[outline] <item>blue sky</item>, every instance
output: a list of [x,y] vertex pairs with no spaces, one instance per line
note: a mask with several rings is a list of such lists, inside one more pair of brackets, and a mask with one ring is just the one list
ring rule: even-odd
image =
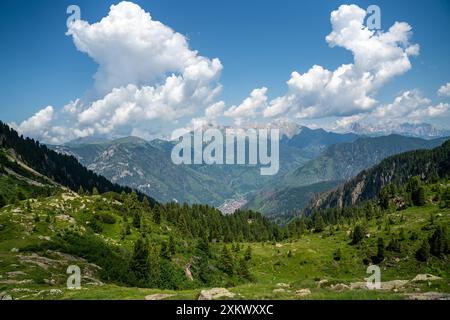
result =
[[[306,72],[315,64],[331,70],[353,61],[352,52],[340,47],[331,48],[324,38],[331,32],[330,13],[344,3],[354,3],[364,9],[372,3],[381,7],[382,29],[386,30],[396,21],[406,21],[412,28],[411,42],[420,44],[420,55],[410,58],[413,68],[385,83],[376,95],[379,102],[388,103],[405,90],[418,89],[435,104],[446,99],[436,96],[437,88],[450,81],[450,62],[448,58],[450,51],[450,1],[284,1],[229,0],[225,1],[198,0],[194,1],[170,0],[133,1],[154,18],[187,37],[190,49],[197,50],[199,55],[212,59],[219,58],[223,68],[220,79],[223,89],[218,99],[224,100],[228,106],[241,103],[254,88],[267,87],[269,100],[282,95],[288,90],[286,83],[293,71]],[[66,7],[72,3],[81,7],[81,19],[93,24],[108,14],[110,5],[120,1],[51,1],[1,0],[0,5],[0,42],[2,46],[0,53],[0,87],[2,99],[0,117],[2,121],[19,123],[49,104],[58,110],[70,101],[86,95],[93,87],[97,64],[86,54],[77,50],[71,37],[66,35]]]

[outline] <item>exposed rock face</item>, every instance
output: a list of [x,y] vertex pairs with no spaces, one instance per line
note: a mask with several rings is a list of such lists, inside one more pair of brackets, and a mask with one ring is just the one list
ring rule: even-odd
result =
[[396,290],[401,289],[410,281],[406,280],[394,280],[392,281],[382,282],[381,285],[381,289],[384,290]]
[[278,283],[277,282],[276,287],[281,288],[290,288],[290,285],[286,283]]
[[302,289],[298,290],[295,292],[297,296],[302,297],[307,296],[311,294],[311,290],[307,288],[306,289]]
[[432,281],[441,280],[442,278],[429,274],[418,274],[416,277],[411,280],[411,282],[428,281]]
[[273,292],[274,293],[283,293],[290,292],[290,291],[283,288],[276,288],[278,289],[274,289]]
[[349,286],[341,283],[335,285],[331,285],[330,289],[331,288],[334,291],[340,292],[341,291],[349,290],[350,288]]
[[212,288],[214,289],[206,290],[202,290],[199,296],[198,300],[219,300],[225,298],[234,298],[235,294],[231,292],[224,288]]
[[190,267],[191,269],[192,263],[192,258],[190,262],[186,264],[185,269],[185,274],[188,279],[192,281],[194,280],[192,273]]
[[319,281],[318,280],[317,287],[318,288],[320,288],[326,286],[326,285],[328,282],[328,280],[327,279],[323,279]]
[[356,186],[351,194],[351,202],[353,206],[357,201],[362,191],[365,184],[365,180],[358,182]]
[[7,295],[7,294],[3,292],[1,293],[0,294],[0,300],[13,300],[11,295]]
[[368,289],[367,284],[366,282],[354,282],[356,283],[351,283],[350,285],[350,289],[354,290],[363,289]]

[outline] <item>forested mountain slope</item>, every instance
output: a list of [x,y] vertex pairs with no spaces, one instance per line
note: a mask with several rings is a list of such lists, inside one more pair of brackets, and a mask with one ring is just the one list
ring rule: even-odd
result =
[[[20,161],[41,174],[50,178],[55,182],[76,192],[81,187],[85,190],[91,192],[94,187],[101,193],[111,191],[119,193],[123,191],[129,193],[133,190],[128,187],[123,187],[117,184],[112,183],[104,177],[92,172],[81,165],[75,157],[61,154],[49,149],[45,146],[34,140],[29,138],[24,138],[6,124],[0,122],[0,147],[5,150],[13,157]],[[154,200],[150,199],[153,204]]]
[[356,177],[345,183],[335,190],[321,196],[314,200],[308,210],[332,207],[343,207],[353,205],[377,197],[382,188],[390,184],[401,184],[406,183],[412,176],[418,176],[424,179],[430,179],[435,176],[442,178],[448,177],[450,173],[450,140],[444,143],[440,146],[431,150],[417,150],[407,152],[390,157],[384,160],[379,164],[367,170],[361,172]]

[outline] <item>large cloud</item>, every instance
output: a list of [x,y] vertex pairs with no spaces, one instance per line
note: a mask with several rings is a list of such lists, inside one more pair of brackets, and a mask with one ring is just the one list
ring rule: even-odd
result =
[[258,89],[254,89],[251,93],[249,97],[244,100],[240,105],[235,105],[231,107],[225,112],[225,116],[233,118],[238,125],[242,124],[246,119],[256,116],[262,109],[266,107],[268,97],[266,96],[267,90],[266,86]]
[[438,89],[438,95],[444,97],[450,97],[450,82],[443,85]]
[[[98,70],[94,77],[96,90],[98,98],[93,101],[73,101],[63,108],[58,117],[52,116],[48,123],[56,119],[64,124],[65,131],[46,130],[45,134],[39,133],[37,128],[28,129],[35,118],[41,118],[42,113],[47,114],[49,110],[41,111],[18,126],[19,130],[48,141],[65,140],[97,134],[111,136],[116,136],[136,134],[148,138],[159,135],[162,129],[168,130],[183,118],[191,118],[205,112],[205,108],[214,103],[215,97],[222,91],[218,81],[222,68],[221,62],[217,59],[209,59],[190,49],[186,38],[158,21],[153,20],[151,15],[132,2],[122,2],[110,7],[109,14],[99,22],[91,24],[85,21],[79,20],[70,24],[67,34],[72,37],[77,49],[87,54],[98,63]],[[209,110],[210,115],[215,110]]]
[[[93,101],[74,100],[57,112],[47,107],[16,127],[23,133],[50,142],[61,142],[80,137],[99,134],[109,136],[137,135],[146,138],[169,135],[174,128],[188,128],[194,125],[216,124],[225,119],[231,119],[238,125],[269,123],[281,118],[318,119],[338,117],[338,124],[343,126],[353,121],[369,119],[398,121],[420,119],[430,119],[448,115],[449,106],[445,103],[434,105],[415,90],[405,91],[391,103],[379,104],[376,95],[386,82],[408,71],[411,67],[410,57],[419,54],[419,46],[410,43],[411,27],[405,22],[396,22],[386,31],[369,30],[364,24],[366,11],[355,5],[343,5],[331,13],[331,31],[326,40],[330,47],[341,47],[352,52],[353,62],[341,65],[333,71],[316,64],[304,73],[293,71],[287,83],[287,93],[270,100],[267,87],[255,89],[240,103],[226,108],[225,102],[217,100],[222,88],[219,82],[222,66],[219,60],[200,56],[197,51],[190,49],[186,38],[153,18],[137,5],[130,2],[122,2],[111,7],[108,15],[96,23],[90,24],[85,21],[76,21],[70,25],[67,34],[72,37],[76,48],[89,56],[98,63],[98,70],[94,76],[96,97]],[[450,84],[439,88],[439,95],[448,96]]]
[[[355,61],[351,64],[344,64],[332,71],[316,64],[305,73],[293,72],[287,83],[288,91],[285,95],[272,100],[262,112],[263,116],[267,118],[290,115],[299,118],[317,118],[333,116],[347,116],[370,111],[378,105],[375,95],[378,89],[391,79],[408,71],[411,67],[409,57],[418,54],[419,46],[408,43],[412,28],[406,23],[397,22],[385,32],[370,30],[364,25],[366,11],[355,5],[343,5],[331,13],[332,32],[325,39],[331,47],[339,46],[349,50],[353,55]],[[249,113],[248,117],[254,116],[254,113]]]
[[380,126],[387,123],[420,122],[431,121],[437,118],[446,117],[450,117],[450,105],[446,103],[433,104],[430,99],[424,97],[419,90],[409,90],[402,93],[394,99],[391,103],[379,105],[369,113],[359,114],[347,117],[343,117],[337,120],[334,129],[343,129],[348,128],[355,122],[369,123]]
[[100,67],[95,75],[96,87],[101,93],[108,93],[114,88],[125,86],[129,84],[142,85],[152,85],[164,80],[167,74],[175,72],[183,74],[188,79],[203,82],[208,82],[219,74],[221,67],[220,62],[216,60],[211,61],[198,55],[197,51],[190,50],[186,38],[160,22],[153,20],[151,16],[137,5],[130,2],[122,2],[116,5],[112,5],[108,15],[99,22],[93,24],[80,20],[76,21],[70,25],[67,34],[72,36],[77,49],[89,55]]
[[52,121],[54,120],[54,109],[52,106],[48,106],[43,109],[37,112],[36,114],[24,121],[19,125],[13,124],[13,127],[19,131],[22,134],[26,136],[37,137],[41,137],[48,136],[48,130],[50,129]]

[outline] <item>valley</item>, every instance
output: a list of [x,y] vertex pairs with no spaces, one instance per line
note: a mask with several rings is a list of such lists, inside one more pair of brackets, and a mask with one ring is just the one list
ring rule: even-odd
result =
[[[93,186],[89,191],[89,185],[74,187],[72,179],[60,177],[58,182],[48,172],[54,169],[41,163],[27,161],[27,150],[35,148],[35,154],[42,154],[43,158],[58,162],[68,157],[52,151],[32,140],[23,140],[7,127],[3,127],[1,156],[0,185],[2,206],[0,210],[0,298],[24,300],[106,299],[159,300],[164,299],[205,300],[226,299],[241,300],[289,299],[404,299],[423,300],[450,299],[450,242],[448,227],[450,222],[449,141],[431,150],[410,151],[389,157],[338,187],[345,194],[336,206],[331,193],[316,193],[316,199],[303,215],[293,215],[290,221],[279,224],[255,211],[240,209],[225,215],[217,209],[206,204],[159,203],[138,192],[105,182],[102,177],[85,172]],[[381,273],[380,289],[371,290],[366,282],[369,265],[378,265]],[[368,177],[360,197],[346,203],[346,190],[359,183],[361,177]],[[80,290],[67,287],[70,265],[80,269]],[[70,178],[79,165],[75,162],[63,170]],[[230,205],[244,201],[242,197],[229,201]],[[385,177],[379,185],[372,176]],[[11,141],[24,148],[9,148]]]
[[222,208],[224,213],[231,213],[240,208],[255,210],[284,222],[288,221],[295,213],[302,210],[316,194],[333,189],[342,181],[350,179],[361,171],[374,165],[391,155],[415,149],[430,149],[443,143],[446,138],[425,139],[395,135],[376,137],[359,137],[354,134],[338,134],[318,129],[314,130],[304,127],[298,127],[296,133],[289,137],[284,135],[280,143],[280,172],[274,176],[260,176],[259,166],[239,165],[176,165],[172,163],[170,154],[175,144],[169,141],[155,140],[150,142],[134,137],[122,138],[114,141],[94,140],[80,140],[60,146],[49,146],[60,153],[73,155],[91,170],[106,177],[116,183],[136,189],[161,202],[202,203]]

